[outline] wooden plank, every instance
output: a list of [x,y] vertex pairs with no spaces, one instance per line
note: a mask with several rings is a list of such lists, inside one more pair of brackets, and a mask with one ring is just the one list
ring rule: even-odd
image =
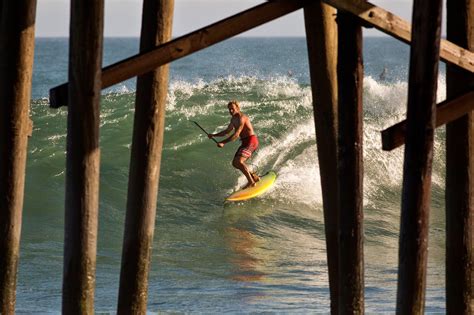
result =
[[[455,120],[474,110],[474,91],[472,91],[450,100],[446,100],[438,104],[436,110],[436,122],[435,126],[438,127]],[[406,124],[408,123],[404,120],[386,129],[381,132],[382,138],[382,146],[383,150],[390,151],[404,144],[405,142]]]
[[397,314],[423,314],[426,283],[426,278],[431,182],[431,177],[436,109],[436,97],[440,44],[442,0],[415,0],[413,7],[413,31],[412,44],[410,52],[410,63],[407,114],[407,135],[404,158],[404,169],[399,250],[399,265],[397,295]]
[[101,79],[100,72],[102,59],[104,0],[74,0],[71,2],[69,80],[69,101],[70,107],[68,113],[66,171],[65,233],[62,309],[63,314],[93,314],[94,308],[95,276],[98,218],[99,182],[100,154],[99,143],[100,97]]
[[[130,168],[125,231],[124,237],[118,306],[118,314],[146,313],[147,300],[148,278],[155,222],[157,195],[159,180],[164,130],[166,97],[168,89],[168,65],[164,65],[144,75],[139,76],[137,82],[136,105]],[[140,51],[147,51],[171,39],[174,0],[145,0],[143,6]]]
[[[336,8],[350,12],[356,15],[368,24],[389,35],[409,44],[411,41],[411,27],[409,23],[401,18],[381,8],[374,5],[369,2],[361,1],[335,0],[322,0]],[[471,72],[474,72],[474,53],[456,45],[446,40],[441,40],[441,46],[440,55],[442,60],[448,63],[455,65]]]
[[0,314],[14,314],[15,310],[17,272],[19,260],[22,214],[28,139],[30,124],[29,113],[33,64],[36,0],[14,1],[2,0],[0,4],[0,127]]
[[[102,71],[102,89],[106,88],[123,81],[145,73],[151,71],[160,66],[181,58],[208,47],[234,36],[249,30],[265,23],[302,8],[305,4],[310,3],[310,0],[282,0],[278,1],[271,1],[252,8],[183,36],[169,42],[160,45],[146,52],[142,52],[129,58],[104,68]],[[56,108],[67,105],[67,82],[50,90],[50,106]]]
[[338,11],[337,21],[338,25],[338,64],[337,68],[338,86],[338,172],[339,228],[339,314],[364,314],[364,270],[363,247],[363,122],[362,100],[363,90],[362,35],[362,29],[357,18],[350,13]]
[[[474,113],[470,111],[458,119],[447,124],[446,129],[446,314],[474,314],[474,176]],[[451,0],[447,2],[447,38],[452,42],[471,51],[474,51],[474,0],[468,0],[456,1]],[[461,70],[448,64],[446,73],[447,98],[469,91],[472,96],[474,92],[474,74]],[[469,103],[474,105],[474,96]]]
[[331,301],[330,306],[332,314],[338,314],[338,268],[339,262],[338,255],[338,225],[337,176],[333,175],[337,173],[337,47],[337,25],[335,21],[336,10],[320,1],[304,7],[304,14],[310,73],[313,98],[313,108],[317,142],[322,193],[329,279]]

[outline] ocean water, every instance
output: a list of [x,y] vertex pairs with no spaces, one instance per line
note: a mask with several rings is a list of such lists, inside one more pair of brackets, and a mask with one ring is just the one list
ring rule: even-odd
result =
[[[152,260],[149,281],[148,311],[153,312],[215,313],[236,312],[329,313],[329,295],[321,192],[305,38],[234,38],[171,64],[165,133]],[[64,233],[65,151],[67,109],[49,109],[47,90],[67,80],[68,41],[63,38],[37,39],[35,58],[31,114],[35,126],[29,142],[19,275],[17,289],[17,311],[23,313],[59,313],[61,308],[62,264]],[[409,54],[408,46],[388,38],[366,38],[364,42],[364,166],[365,304],[367,313],[395,312],[403,147],[387,153],[381,150],[380,131],[405,118]],[[101,170],[99,226],[95,308],[97,312],[116,312],[134,109],[135,81],[130,80],[105,90],[101,102]],[[243,111],[251,117],[261,145],[250,164],[261,173],[271,169],[276,170],[279,176],[273,189],[261,197],[243,203],[223,204],[224,197],[245,183],[245,178],[229,164],[239,143],[219,149],[189,120],[195,120],[212,133],[228,125],[227,101],[236,99],[240,102]],[[445,312],[444,255],[444,129],[440,129],[436,136],[433,179],[426,308],[428,313]],[[138,38],[106,38],[104,52],[104,66],[138,53]],[[444,67],[440,69],[438,101],[445,99]]]

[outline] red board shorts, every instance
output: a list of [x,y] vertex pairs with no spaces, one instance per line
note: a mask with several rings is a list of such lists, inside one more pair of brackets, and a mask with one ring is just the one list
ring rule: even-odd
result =
[[242,144],[241,145],[238,149],[235,155],[236,156],[242,156],[246,158],[249,158],[256,149],[258,148],[259,144],[258,139],[256,135],[252,135],[241,139]]

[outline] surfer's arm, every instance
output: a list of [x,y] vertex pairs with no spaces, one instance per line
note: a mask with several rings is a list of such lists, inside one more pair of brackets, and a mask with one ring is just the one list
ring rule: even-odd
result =
[[241,121],[240,124],[233,134],[229,137],[219,143],[225,144],[229,142],[230,142],[234,141],[239,138],[240,134],[242,131],[245,125],[243,121]]
[[234,129],[233,125],[231,122],[226,129],[220,132],[213,134],[208,134],[209,138],[217,137],[221,137],[226,135]]

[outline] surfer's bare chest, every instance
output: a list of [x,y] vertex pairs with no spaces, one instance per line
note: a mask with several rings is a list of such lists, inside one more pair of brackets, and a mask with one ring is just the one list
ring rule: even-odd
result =
[[231,118],[231,122],[235,129],[237,129],[242,123],[244,119],[244,116],[239,116],[237,117],[233,117]]

